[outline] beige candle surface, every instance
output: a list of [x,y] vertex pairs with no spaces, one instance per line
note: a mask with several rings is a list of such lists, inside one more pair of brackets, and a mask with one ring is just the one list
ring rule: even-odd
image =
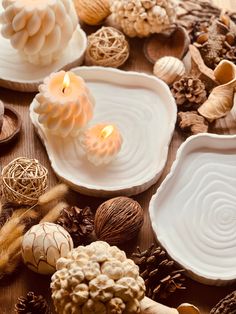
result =
[[122,141],[122,137],[118,129],[115,125],[102,123],[96,125],[85,131],[81,137],[81,145],[85,152],[87,156],[88,160],[97,166],[103,164],[107,164],[111,162],[115,157],[121,149]]
[[38,121],[47,129],[54,134],[62,137],[73,136],[78,136],[81,128],[85,127],[89,120],[92,118],[93,114],[94,100],[83,79],[71,72],[60,71],[52,74],[44,80],[43,84],[39,85],[39,94],[36,95],[37,104],[34,110],[38,115]]

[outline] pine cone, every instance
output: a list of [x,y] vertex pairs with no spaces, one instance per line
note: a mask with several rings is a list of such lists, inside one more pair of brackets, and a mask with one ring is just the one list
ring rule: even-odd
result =
[[228,295],[217,303],[217,304],[210,312],[210,314],[236,314],[236,291],[233,291],[232,293]]
[[140,270],[140,276],[144,279],[146,287],[146,292],[147,296],[157,301],[161,299],[165,299],[167,298],[178,289],[186,289],[183,285],[185,278],[183,275],[184,269],[177,269],[174,261],[170,260],[167,256],[166,252],[160,247],[155,248],[153,243],[150,248],[143,252],[140,251],[139,246],[137,249],[138,253],[133,253],[135,263],[139,266]]
[[178,106],[182,106],[186,108],[192,107],[200,105],[206,100],[207,96],[205,86],[203,82],[199,79],[193,77],[185,76],[178,81],[174,82],[172,90],[172,93],[175,98],[176,102]]
[[92,213],[89,207],[85,207],[84,209],[81,209],[75,206],[72,206],[67,208],[63,209],[56,223],[60,225],[67,230],[70,234],[73,240],[75,245],[80,244],[85,241],[87,236],[94,230],[94,218]]
[[178,115],[177,123],[181,130],[191,135],[192,134],[207,133],[208,131],[208,123],[206,119],[203,116],[199,115],[197,111],[189,111],[185,112],[179,112]]
[[28,292],[26,297],[21,296],[21,297],[18,298],[18,301],[15,306],[15,311],[19,314],[49,314],[50,312],[49,307],[46,300],[40,295],[36,295],[32,292]]
[[226,54],[226,58],[230,61],[236,64],[236,46],[233,46]]

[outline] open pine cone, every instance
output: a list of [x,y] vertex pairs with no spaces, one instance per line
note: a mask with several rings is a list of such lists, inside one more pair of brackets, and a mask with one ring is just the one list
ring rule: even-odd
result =
[[154,300],[166,299],[173,293],[177,290],[182,289],[186,289],[183,284],[185,278],[183,275],[184,269],[177,269],[174,261],[170,260],[167,256],[166,252],[160,247],[155,248],[153,243],[152,246],[145,251],[141,252],[138,246],[137,253],[133,253],[135,263],[139,266],[140,270],[140,276],[144,279],[146,287],[146,295]]
[[49,314],[50,312],[49,307],[46,300],[40,295],[35,295],[34,292],[28,292],[26,297],[20,296],[22,297],[19,297],[17,302],[15,306],[15,311],[19,314]]
[[86,242],[86,238],[94,229],[94,218],[92,213],[89,207],[85,207],[84,209],[81,209],[75,206],[71,206],[64,209],[62,211],[56,223],[60,225],[69,232],[73,240],[75,245],[82,244],[85,240]]
[[184,76],[178,81],[174,82],[172,90],[172,93],[175,99],[178,106],[182,106],[185,108],[187,108],[201,105],[206,99],[207,95],[204,83],[200,80],[200,79],[189,76]]
[[236,64],[236,46],[233,46],[226,54],[226,58],[230,61]]
[[215,307],[210,311],[210,314],[236,314],[236,291],[233,291],[232,293],[228,295],[217,303]]

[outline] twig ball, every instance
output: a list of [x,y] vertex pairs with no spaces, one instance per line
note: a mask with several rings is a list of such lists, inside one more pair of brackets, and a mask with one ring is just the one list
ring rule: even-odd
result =
[[44,193],[47,188],[48,184],[48,171],[45,167],[40,164],[38,160],[34,159],[29,159],[24,157],[20,157],[15,159],[2,169],[1,177],[2,185],[2,193],[3,197],[6,201],[14,204],[29,205],[33,205],[37,203],[39,197]]
[[35,225],[24,235],[22,243],[22,255],[24,262],[29,268],[35,272],[42,274],[53,274],[56,270],[56,264],[57,260],[61,257],[65,257],[73,248],[73,242],[71,237],[65,229],[59,225],[52,223],[45,222],[40,224]]
[[116,197],[102,203],[98,208],[95,215],[95,233],[98,239],[106,242],[112,245],[117,245],[129,240],[135,237],[141,228],[143,224],[144,216],[143,210],[139,203],[130,198],[126,197]]
[[116,29],[112,27],[103,27],[96,32],[88,36],[88,45],[86,53],[86,63],[89,65],[93,65],[118,68],[128,59],[129,55],[129,45],[123,33]]

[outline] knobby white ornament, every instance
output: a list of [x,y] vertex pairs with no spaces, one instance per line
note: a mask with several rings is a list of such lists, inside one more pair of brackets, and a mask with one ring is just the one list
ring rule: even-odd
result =
[[39,65],[46,65],[51,63],[58,59],[70,40],[78,24],[78,21],[75,9],[70,0],[3,0],[2,3],[4,11],[0,16],[0,21],[2,25],[1,32],[3,37],[10,39],[12,46],[19,51],[23,58],[25,58],[28,62]]

